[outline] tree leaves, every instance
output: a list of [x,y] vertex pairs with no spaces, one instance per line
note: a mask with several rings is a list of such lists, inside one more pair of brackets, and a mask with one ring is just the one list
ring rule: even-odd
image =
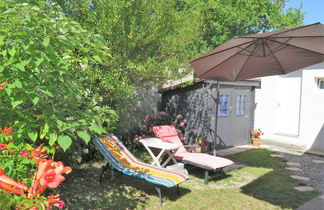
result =
[[19,105],[23,103],[23,101],[21,97],[17,95],[16,96],[10,97],[11,103],[13,109],[17,107]]
[[61,146],[64,151],[68,150],[66,149],[69,148],[72,143],[72,141],[70,137],[65,135],[61,135],[57,138],[59,139],[57,140],[59,145]]
[[37,140],[38,134],[36,131],[29,131],[28,133],[28,137],[34,142]]
[[48,37],[44,37],[46,38],[43,38],[42,44],[46,47],[48,46],[50,42],[50,38]]
[[53,133],[49,134],[49,145],[53,146],[54,144],[57,140],[57,134],[56,133]]
[[100,126],[96,124],[92,124],[89,128],[91,130],[99,134],[105,133],[106,132],[105,129],[104,129]]
[[79,137],[83,139],[86,144],[88,144],[88,143],[90,140],[90,136],[87,132],[83,131],[78,131],[77,134]]

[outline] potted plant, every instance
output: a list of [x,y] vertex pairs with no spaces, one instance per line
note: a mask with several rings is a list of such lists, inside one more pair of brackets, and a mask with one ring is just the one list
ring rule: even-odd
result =
[[207,136],[203,135],[204,136],[200,136],[195,139],[195,144],[199,146],[196,148],[196,152],[200,153],[202,152],[206,152],[207,138]]
[[250,130],[251,140],[252,145],[257,146],[259,146],[261,143],[260,136],[264,134],[259,127],[258,129],[252,130]]

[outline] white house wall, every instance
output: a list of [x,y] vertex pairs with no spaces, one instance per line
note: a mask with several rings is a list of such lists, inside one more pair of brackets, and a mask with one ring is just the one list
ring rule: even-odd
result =
[[324,78],[324,62],[319,64],[308,67],[303,70],[299,70],[286,75],[263,77],[261,80],[261,88],[256,90],[255,128],[261,128],[264,132],[263,138],[268,139],[282,143],[292,144],[307,149],[318,150],[324,152],[324,90],[318,88],[316,78],[320,77]]
[[316,78],[324,78],[324,61],[323,63],[306,68],[303,72],[302,85],[302,92],[301,115],[301,129],[300,138],[303,139],[307,147],[313,150],[319,150],[324,151],[324,89],[319,89]]

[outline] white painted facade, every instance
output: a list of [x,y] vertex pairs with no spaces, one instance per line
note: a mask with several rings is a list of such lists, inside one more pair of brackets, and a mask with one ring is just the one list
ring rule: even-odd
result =
[[261,78],[261,88],[256,90],[256,98],[255,121],[254,128],[260,128],[264,133],[263,139],[270,139],[281,143],[290,144],[302,147],[306,150],[310,150],[317,152],[324,153],[324,85],[319,85],[319,81],[324,81],[324,61],[322,63],[310,66],[306,68],[285,75],[265,77]]

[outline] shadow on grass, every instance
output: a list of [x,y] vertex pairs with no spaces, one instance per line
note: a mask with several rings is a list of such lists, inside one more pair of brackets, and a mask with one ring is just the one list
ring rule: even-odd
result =
[[[106,172],[101,183],[98,181],[101,170],[100,168],[88,167],[89,168],[78,169],[74,169],[70,177],[62,184],[57,193],[61,193],[61,198],[65,201],[67,208],[78,209],[127,209],[144,208],[149,200],[151,196],[156,197],[156,206],[159,205],[158,195],[153,184],[131,177],[119,173],[115,173],[115,178],[111,179],[110,171]],[[180,195],[177,194],[176,188],[162,188],[162,195],[168,200],[174,201],[191,191],[180,186]]]
[[[189,165],[186,165],[186,169],[187,169],[190,176],[193,176],[197,178],[197,179],[201,179],[202,182],[204,182],[205,176],[205,170],[201,168]],[[225,179],[231,177],[231,175],[226,173],[225,173],[221,175],[220,176],[219,172],[215,172],[209,171],[209,175],[214,177],[207,182],[214,181]]]
[[256,168],[254,171],[254,175],[258,176],[259,171],[267,169],[268,172],[264,174],[259,176],[258,178],[244,186],[241,189],[243,193],[258,199],[261,200],[266,201],[274,205],[284,208],[294,209],[306,202],[314,197],[319,194],[317,191],[301,192],[294,189],[295,186],[305,185],[305,183],[291,178],[290,176],[291,174],[285,169],[286,165],[286,161],[282,158],[274,157],[269,156],[274,153],[264,149],[256,149],[230,156],[228,158],[234,161],[239,161],[243,163],[248,167]]

